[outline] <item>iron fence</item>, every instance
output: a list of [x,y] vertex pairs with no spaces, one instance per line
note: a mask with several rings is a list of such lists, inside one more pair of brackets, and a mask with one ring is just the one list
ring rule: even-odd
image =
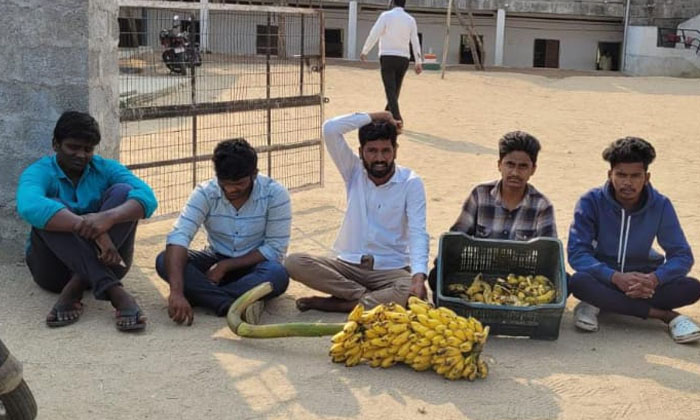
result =
[[259,151],[259,171],[276,179],[291,190],[320,186],[323,180],[321,129],[323,118],[324,80],[323,15],[319,10],[280,7],[212,4],[204,11],[198,3],[176,3],[136,0],[120,0],[120,160],[152,186],[159,200],[159,215],[171,214],[180,210],[194,185],[214,176],[210,159],[214,147],[222,140],[243,137]]

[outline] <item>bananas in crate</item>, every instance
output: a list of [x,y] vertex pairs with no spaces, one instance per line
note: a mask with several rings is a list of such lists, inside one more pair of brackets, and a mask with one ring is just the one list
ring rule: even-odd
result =
[[480,272],[474,279],[470,286],[462,284],[451,284],[447,287],[450,294],[471,302],[478,302],[496,305],[527,306],[551,303],[556,298],[556,291],[552,282],[546,277],[541,275],[531,276],[517,276],[513,274],[509,274],[506,279],[498,278],[492,283],[486,281]]
[[361,362],[367,363],[371,366],[387,368],[397,363],[404,363],[419,371],[427,370],[431,368],[444,377],[453,380],[461,378],[472,380],[487,377],[488,367],[485,361],[480,359],[480,354],[487,339],[489,328],[484,328],[477,319],[460,317],[448,308],[434,308],[431,304],[411,296],[408,305],[408,310],[398,304],[379,305],[366,312],[362,305],[357,305],[349,315],[343,330],[333,336],[330,354],[334,362],[343,362],[348,366],[353,366]]

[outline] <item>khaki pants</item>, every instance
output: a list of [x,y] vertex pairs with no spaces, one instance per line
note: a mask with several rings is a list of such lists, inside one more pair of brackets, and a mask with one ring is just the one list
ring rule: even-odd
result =
[[353,264],[337,259],[313,256],[308,254],[296,253],[286,257],[285,266],[291,278],[302,283],[308,287],[331,295],[340,299],[351,301],[358,300],[368,309],[382,303],[395,302],[404,306],[407,302],[412,278],[408,269],[374,270],[362,264]]

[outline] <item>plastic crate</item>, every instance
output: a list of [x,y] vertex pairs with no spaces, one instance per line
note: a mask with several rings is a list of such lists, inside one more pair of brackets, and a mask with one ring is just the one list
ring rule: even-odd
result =
[[[472,316],[491,327],[491,335],[525,336],[537,339],[556,340],[559,334],[559,328],[567,297],[566,275],[562,243],[556,238],[536,238],[526,242],[521,241],[483,239],[472,238],[463,233],[450,232],[442,235],[439,242],[437,273],[437,306],[447,306],[462,316]],[[552,303],[522,307],[506,305],[494,305],[475,302],[467,302],[457,297],[447,296],[445,292],[450,284],[459,283],[469,286],[480,272],[485,278],[506,277],[510,272],[519,275],[543,275],[549,278],[555,286],[556,296]]]

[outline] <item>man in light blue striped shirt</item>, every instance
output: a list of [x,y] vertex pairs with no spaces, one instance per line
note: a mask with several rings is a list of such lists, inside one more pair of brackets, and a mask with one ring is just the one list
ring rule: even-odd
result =
[[[281,263],[287,251],[291,226],[291,206],[289,194],[283,186],[272,179],[258,174],[256,152],[243,138],[220,142],[215,149],[213,159],[216,177],[200,184],[195,188],[167,238],[165,251],[157,256],[156,265],[157,273],[171,285],[168,306],[169,317],[177,323],[191,325],[193,318],[192,305],[208,308],[223,317],[235,299],[262,282],[271,282],[274,290],[268,297],[278,296],[286,290],[289,280],[288,274]],[[201,251],[192,251],[187,247],[202,224],[207,233],[209,246]],[[262,308],[261,303],[245,314],[249,318],[257,318]],[[247,319],[254,324],[258,319]]]

